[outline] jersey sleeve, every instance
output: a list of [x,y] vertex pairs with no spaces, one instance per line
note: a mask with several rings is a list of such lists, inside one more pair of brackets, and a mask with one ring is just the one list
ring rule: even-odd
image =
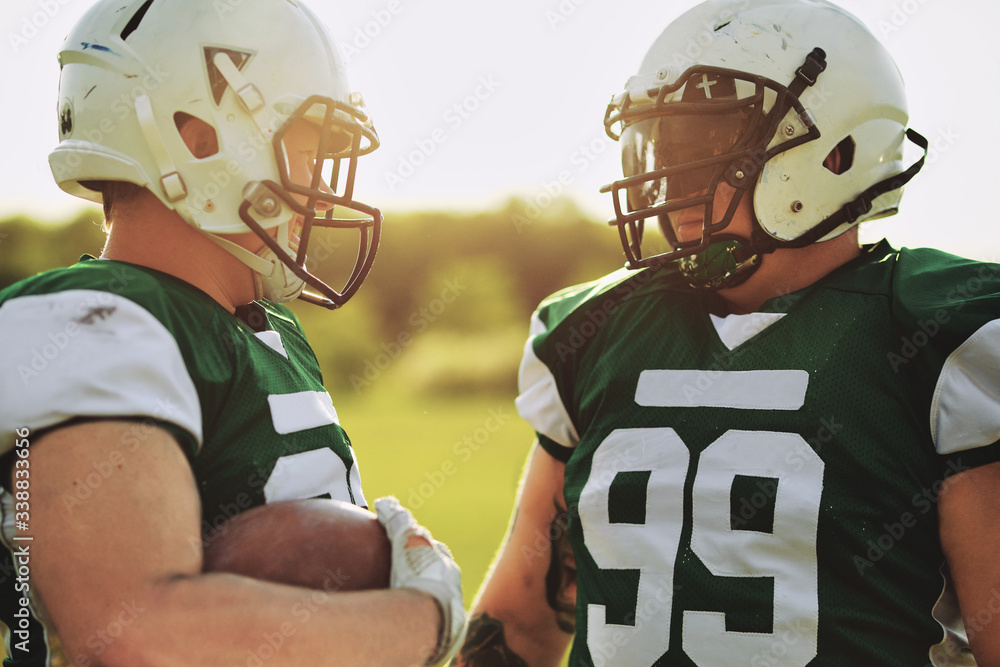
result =
[[547,328],[541,316],[537,312],[532,319],[530,331],[519,372],[519,395],[516,400],[516,406],[521,416],[533,427],[540,437],[540,442],[547,451],[560,459],[565,455],[565,451],[556,456],[559,449],[570,450],[576,446],[579,440],[578,433],[560,394],[556,380],[552,372],[536,353],[534,345],[546,336]]
[[202,416],[198,395],[174,337],[152,314],[129,299],[103,291],[79,289],[13,298],[0,305],[0,369],[0,397],[0,455],[11,449],[16,429],[42,430],[79,418],[150,418],[187,433],[197,448],[202,440]]
[[1000,307],[1000,265],[975,261],[928,249],[902,249],[893,278],[895,299],[892,306],[898,321],[899,348],[889,358],[895,371],[920,370],[932,379],[928,421],[931,438],[938,455],[966,467],[983,465],[1000,460]]
[[595,334],[618,308],[621,301],[645,284],[655,273],[647,271],[637,272],[621,269],[597,280],[563,289],[544,300],[533,315],[518,377],[519,391],[516,406],[520,414],[537,431],[540,445],[558,460],[566,461],[580,440],[576,409],[572,402],[582,378],[594,369],[580,365],[586,349],[595,339]]
[[990,445],[1000,442],[1000,318],[981,327],[951,354],[945,362],[935,389],[931,411],[931,430],[937,452],[946,455]]

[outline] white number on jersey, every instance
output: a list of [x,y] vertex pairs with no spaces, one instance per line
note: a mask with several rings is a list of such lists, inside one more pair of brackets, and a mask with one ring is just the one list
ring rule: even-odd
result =
[[[768,656],[780,645],[782,666],[803,667],[816,656],[818,625],[818,577],[816,542],[824,463],[799,434],[732,430],[724,434],[705,449],[695,470],[689,470],[690,452],[672,428],[616,429],[596,449],[590,476],[579,498],[579,515],[586,545],[599,568],[610,570],[639,570],[639,580],[631,626],[607,624],[604,605],[591,604],[588,608],[587,643],[594,661],[605,657],[609,664],[650,665],[667,651],[672,610],[674,570],[683,529],[684,485],[688,474],[693,472],[691,549],[714,575],[724,577],[768,577],[774,580],[773,624],[771,633],[729,632],[722,612],[684,610],[682,648],[697,665],[744,664],[754,655]],[[772,532],[732,529],[730,495],[737,475],[777,478]],[[633,472],[648,473],[645,524],[611,523],[610,488],[618,475]],[[792,454],[803,463],[790,470],[787,462]]]
[[281,457],[277,460],[264,488],[265,502],[269,503],[285,500],[311,498],[328,494],[331,498],[363,506],[368,506],[362,492],[360,475],[356,461],[353,461],[349,471],[340,457],[330,449],[317,449]]

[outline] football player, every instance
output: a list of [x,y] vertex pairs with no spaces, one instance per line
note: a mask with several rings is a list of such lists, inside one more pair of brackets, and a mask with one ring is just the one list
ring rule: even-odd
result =
[[896,213],[903,185],[920,169],[924,138],[909,128],[902,78],[888,52],[859,20],[824,0],[710,0],[692,8],[669,25],[606,112],[605,127],[621,145],[624,178],[609,186],[628,268],[591,283],[566,289],[544,301],[534,315],[520,373],[519,412],[537,431],[506,540],[473,609],[458,665],[556,665],[572,639],[570,665],[750,665],[998,665],[1000,656],[1000,268],[928,249],[896,250],[886,242],[859,246],[857,224]]
[[[104,204],[109,232],[103,255],[21,281],[0,293],[0,454],[4,454],[3,535],[19,577],[4,573],[4,621],[14,633],[10,646],[14,665],[226,665],[423,664],[444,661],[464,625],[459,570],[449,554],[391,498],[373,504],[394,545],[392,589],[335,594],[336,580],[317,595],[305,589],[201,572],[203,547],[224,520],[252,506],[289,499],[325,496],[368,507],[351,443],[323,386],[319,365],[293,313],[281,303],[298,297],[333,310],[348,301],[368,274],[378,245],[382,214],[353,198],[357,160],[378,147],[378,138],[359,94],[350,91],[338,49],[317,17],[300,0],[99,0],[74,27],[60,49],[59,143],[49,158],[53,174],[64,191]],[[306,255],[320,240],[318,253],[346,263],[340,283],[321,275]],[[321,238],[320,227],[349,234],[354,245]],[[47,654],[56,637],[66,653],[62,663]]]

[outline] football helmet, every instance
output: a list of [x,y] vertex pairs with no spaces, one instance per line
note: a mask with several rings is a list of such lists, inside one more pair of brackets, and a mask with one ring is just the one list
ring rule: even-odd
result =
[[[120,180],[147,188],[165,205],[253,269],[258,296],[280,302],[298,297],[329,308],[340,307],[355,293],[370,270],[378,245],[382,221],[380,210],[354,200],[357,159],[379,147],[378,138],[360,95],[350,91],[342,58],[326,28],[300,0],[249,0],[210,2],[203,0],[99,0],[70,32],[60,50],[59,120],[60,142],[48,158],[55,180],[64,191],[99,203],[102,199],[99,183]],[[346,229],[357,249],[342,266],[343,286],[334,289],[307,267],[306,250],[315,227]],[[309,148],[312,180],[304,184],[290,175],[292,161],[304,156],[288,154],[287,134],[303,122],[315,128],[316,145]],[[209,125],[216,140],[200,150],[189,149],[179,130],[193,119]],[[256,255],[224,236],[254,232],[266,245]],[[341,243],[321,248],[323,256],[339,254]]]
[[[907,169],[903,163],[904,137],[926,150],[926,139],[909,129],[903,81],[895,62],[874,35],[856,18],[825,0],[707,0],[672,22],[648,51],[638,72],[610,102],[604,120],[608,135],[621,143],[624,178],[601,189],[612,194],[615,218],[630,269],[675,261],[694,287],[715,289],[738,285],[759,266],[762,255],[783,247],[799,247],[832,238],[861,222],[896,213],[904,185],[923,165],[923,156]],[[680,240],[665,216],[693,207],[702,209],[700,235]],[[670,249],[644,258],[641,245],[645,219],[658,217]],[[725,231],[743,198],[751,197],[754,222],[750,239]],[[723,182],[733,194],[719,211],[716,193]]]

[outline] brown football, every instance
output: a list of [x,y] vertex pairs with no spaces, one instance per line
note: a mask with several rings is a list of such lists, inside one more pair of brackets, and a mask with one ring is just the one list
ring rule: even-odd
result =
[[373,512],[345,502],[329,499],[307,499],[276,502],[250,509],[237,515],[210,535],[205,536],[204,571],[233,573],[257,579],[328,591],[344,591],[388,588],[391,563],[391,547],[385,531]]

